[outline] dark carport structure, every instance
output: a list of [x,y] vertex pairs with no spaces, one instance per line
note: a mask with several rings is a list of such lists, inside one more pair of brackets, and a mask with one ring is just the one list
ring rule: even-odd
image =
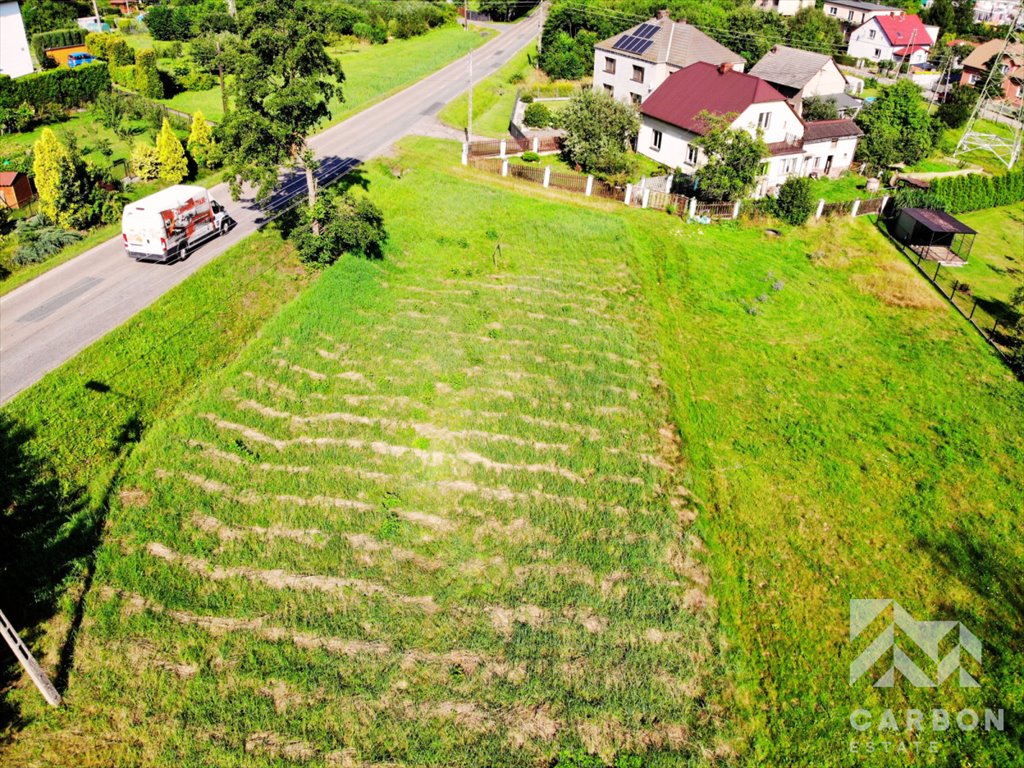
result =
[[889,225],[890,232],[895,239],[913,251],[922,259],[933,261],[946,266],[961,266],[966,265],[977,231],[943,211],[918,208],[904,208],[899,211]]

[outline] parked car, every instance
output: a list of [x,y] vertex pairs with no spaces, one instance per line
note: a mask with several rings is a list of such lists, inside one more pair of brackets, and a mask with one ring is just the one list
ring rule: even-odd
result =
[[89,53],[85,52],[81,52],[77,53],[73,53],[68,56],[68,67],[72,68],[91,63],[96,60],[96,57]]

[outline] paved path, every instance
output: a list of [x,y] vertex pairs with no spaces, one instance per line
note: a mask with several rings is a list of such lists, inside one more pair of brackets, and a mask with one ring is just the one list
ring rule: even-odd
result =
[[[185,260],[171,265],[138,263],[126,256],[120,237],[107,241],[0,298],[0,404],[7,401],[144,308],[227,249],[255,231],[273,211],[281,207],[288,196],[305,188],[302,177],[286,178],[278,195],[267,205],[258,208],[251,199],[232,201],[225,183],[211,189],[213,196],[225,205],[237,224],[230,233],[203,245]],[[363,161],[380,154],[419,125],[429,125],[443,106],[468,88],[467,56],[382,102],[311,138],[309,144],[323,164],[318,174],[324,181],[337,178]],[[474,51],[474,81],[478,81],[497,70],[538,35],[544,14],[537,13],[518,24],[505,27],[498,36]]]

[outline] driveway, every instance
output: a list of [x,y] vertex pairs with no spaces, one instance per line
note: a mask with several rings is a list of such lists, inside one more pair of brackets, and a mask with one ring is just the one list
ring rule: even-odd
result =
[[[7,401],[141,310],[262,225],[273,212],[283,206],[289,196],[305,188],[302,177],[286,178],[276,197],[260,208],[250,198],[232,202],[226,183],[210,190],[238,223],[231,232],[204,245],[184,261],[170,265],[138,263],[126,256],[120,237],[107,241],[0,298],[0,404]],[[431,125],[440,109],[468,88],[468,55],[382,102],[311,138],[309,144],[322,163],[317,175],[324,181],[335,179],[366,160],[383,153],[398,140],[415,131],[417,124]],[[474,81],[479,81],[496,71],[539,34],[544,13],[537,13],[518,24],[504,27],[499,35],[473,52]]]

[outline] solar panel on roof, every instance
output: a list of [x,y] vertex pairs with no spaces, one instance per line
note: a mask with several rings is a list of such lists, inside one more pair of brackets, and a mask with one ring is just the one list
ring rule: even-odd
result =
[[653,44],[653,40],[647,39],[633,35],[623,35],[614,43],[613,48],[619,50],[630,53],[642,54]]
[[654,41],[649,39],[641,39],[641,44],[636,53],[641,54],[645,53],[648,48],[650,48]]
[[641,38],[650,39],[659,31],[657,26],[644,23],[636,30],[635,34]]
[[633,38],[629,35],[623,35],[613,44],[613,48],[619,50],[625,50],[626,44]]
[[631,36],[627,46],[627,52],[635,53],[641,39],[634,36]]

